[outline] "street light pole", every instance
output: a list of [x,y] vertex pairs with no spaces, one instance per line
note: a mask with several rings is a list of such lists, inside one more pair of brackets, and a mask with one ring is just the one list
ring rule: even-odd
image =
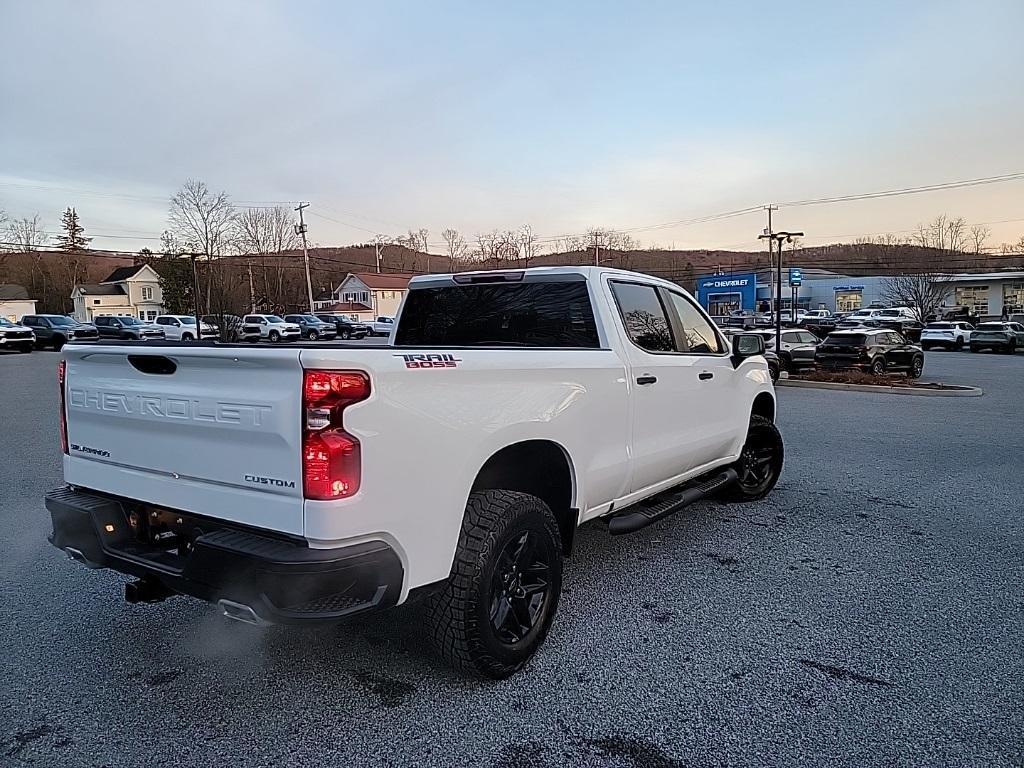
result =
[[[777,247],[776,282],[775,280],[777,303],[775,310],[775,353],[781,356],[781,314],[782,292],[782,254],[783,242],[792,242],[792,238],[804,236],[803,232],[782,232],[761,235],[758,239],[769,239],[769,251],[772,241],[776,241]],[[795,321],[795,306],[791,306],[791,315]]]

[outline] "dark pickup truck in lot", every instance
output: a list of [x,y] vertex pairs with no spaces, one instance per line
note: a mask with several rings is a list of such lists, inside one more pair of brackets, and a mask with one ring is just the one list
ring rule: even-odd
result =
[[22,318],[21,324],[32,329],[35,335],[37,348],[51,347],[55,350],[60,350],[67,342],[72,341],[80,342],[97,340],[99,336],[97,328],[91,324],[81,323],[74,319],[64,315],[41,314],[43,315],[28,315]]

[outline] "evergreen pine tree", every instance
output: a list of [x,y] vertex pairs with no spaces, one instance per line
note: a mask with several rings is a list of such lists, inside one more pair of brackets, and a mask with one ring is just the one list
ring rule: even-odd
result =
[[85,250],[92,238],[84,237],[84,229],[81,225],[75,208],[68,207],[62,216],[62,231],[57,237],[58,246],[65,251],[72,252]]

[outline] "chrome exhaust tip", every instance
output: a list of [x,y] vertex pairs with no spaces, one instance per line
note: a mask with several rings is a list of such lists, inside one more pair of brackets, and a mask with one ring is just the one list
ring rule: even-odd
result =
[[265,626],[270,623],[260,617],[250,606],[226,599],[222,599],[217,602],[217,606],[225,617],[254,626]]

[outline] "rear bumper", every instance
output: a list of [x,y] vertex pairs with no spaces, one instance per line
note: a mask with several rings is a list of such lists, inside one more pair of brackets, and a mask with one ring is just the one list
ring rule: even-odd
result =
[[871,365],[870,360],[864,360],[858,357],[840,358],[823,358],[819,357],[815,359],[815,367],[820,370],[869,370]]
[[[310,549],[302,539],[278,537],[227,525],[220,521],[164,510],[154,510],[142,504],[66,487],[48,492],[44,502],[53,522],[52,544],[89,568],[107,568],[161,585],[171,592],[193,596],[210,602],[249,607],[260,621],[271,623],[301,623],[331,620],[363,611],[396,605],[405,575],[398,555],[384,542],[369,542],[333,549]],[[169,535],[156,545],[144,534],[150,515],[168,523],[160,526],[182,533],[176,539]]]
[[970,346],[975,348],[982,349],[990,348],[997,349],[1009,348],[1011,345],[1010,339],[976,339],[972,338],[970,342]]

